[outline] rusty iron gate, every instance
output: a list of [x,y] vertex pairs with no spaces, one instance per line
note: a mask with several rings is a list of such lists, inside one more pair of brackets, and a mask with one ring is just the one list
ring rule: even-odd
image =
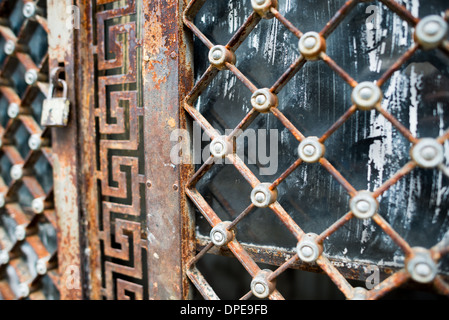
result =
[[[445,0],[341,0],[337,1],[285,0],[5,0],[0,3],[0,210],[0,299],[14,299],[267,299],[297,298],[314,289],[322,299],[330,289],[334,297],[350,299],[378,299],[396,293],[402,288],[449,297],[449,143],[449,9]],[[65,83],[70,110],[67,126],[46,126],[43,105],[55,94],[62,95],[59,83]],[[304,280],[311,274],[320,274],[322,287]]]

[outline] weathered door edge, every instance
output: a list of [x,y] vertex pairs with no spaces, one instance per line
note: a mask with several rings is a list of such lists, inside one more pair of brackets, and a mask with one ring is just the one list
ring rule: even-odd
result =
[[76,87],[77,111],[78,115],[77,119],[79,131],[78,147],[80,159],[78,171],[80,190],[84,190],[80,194],[82,222],[83,241],[85,245],[85,253],[82,272],[84,276],[83,287],[85,291],[85,298],[96,300],[101,300],[101,271],[100,250],[98,232],[98,223],[97,214],[98,210],[97,189],[95,179],[95,169],[96,165],[95,152],[95,138],[94,115],[93,111],[95,106],[94,59],[93,53],[95,49],[93,39],[92,2],[87,0],[76,0],[76,5],[79,9],[80,15],[80,28],[77,33],[78,35],[78,41],[76,47],[78,65],[76,70],[77,80]]
[[50,71],[59,67],[63,67],[65,71],[65,80],[68,86],[68,98],[72,104],[70,119],[67,127],[52,129],[54,192],[54,198],[58,227],[58,263],[60,278],[60,299],[65,300],[73,300],[82,299],[81,274],[79,196],[77,170],[78,162],[77,149],[78,151],[77,130],[76,94],[75,89],[77,85],[75,78],[75,70],[76,40],[74,28],[69,28],[67,22],[72,18],[66,10],[71,1],[47,0],[49,35],[49,65]]
[[[187,126],[182,107],[185,92],[189,91],[192,81],[190,66],[190,46],[185,37],[181,16],[185,0],[155,1],[144,0],[139,4],[142,8],[143,40],[137,40],[141,48],[140,62],[142,67],[143,91],[145,174],[146,229],[143,233],[142,243],[146,243],[147,258],[145,262],[148,273],[148,295],[150,299],[184,299],[189,297],[189,283],[185,273],[185,265],[192,255],[195,249],[193,238],[193,225],[188,203],[184,194],[183,186],[191,171],[190,165],[175,166],[170,161],[170,135],[173,130]],[[96,106],[95,60],[94,56],[99,50],[94,38],[97,21],[91,1],[77,0],[76,4],[80,10],[80,28],[78,32],[77,55],[77,94],[79,137],[79,176],[83,232],[82,242],[85,241],[85,256],[83,262],[85,274],[84,285],[85,297],[91,299],[101,299],[108,294],[103,287],[101,253],[99,229],[99,192],[97,182],[96,135],[94,110]],[[106,0],[98,3],[105,4],[111,2]]]
[[189,282],[186,275],[186,264],[195,251],[193,216],[184,192],[184,186],[193,170],[188,164],[174,165],[169,157],[173,144],[169,139],[175,129],[188,129],[188,124],[182,107],[185,96],[190,90],[193,82],[191,66],[191,43],[183,29],[182,16],[183,8],[187,2],[183,0],[170,1],[158,0],[156,1],[144,1],[144,10],[143,70],[145,121],[145,168],[147,179],[146,199],[147,203],[147,221],[149,232],[149,293],[151,299],[187,299],[189,295]]

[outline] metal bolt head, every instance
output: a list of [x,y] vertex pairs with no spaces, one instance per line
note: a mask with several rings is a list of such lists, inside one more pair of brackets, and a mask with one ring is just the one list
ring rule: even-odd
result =
[[448,30],[448,23],[441,17],[437,15],[432,15],[424,18],[418,23],[415,29],[415,40],[420,44],[423,49],[428,50],[436,48],[441,44],[446,37]]
[[26,231],[24,226],[20,225],[19,225],[17,226],[16,226],[14,234],[16,238],[17,241],[23,241],[25,239],[26,235]]
[[304,162],[311,163],[317,162],[320,158],[324,155],[325,149],[324,145],[319,142],[317,137],[307,137],[302,141],[298,147],[298,154],[299,156]]
[[262,18],[266,19],[270,19],[274,17],[270,10],[272,7],[276,9],[277,7],[277,0],[251,0],[251,4],[254,11],[259,14]]
[[432,282],[435,278],[438,272],[436,263],[432,258],[429,250],[419,247],[412,248],[413,252],[412,258],[406,261],[406,269],[410,275],[413,280],[420,283],[428,283]]
[[304,41],[304,47],[308,49],[313,49],[317,44],[317,38],[313,36],[308,36]]
[[254,92],[251,98],[251,104],[253,108],[259,112],[264,113],[268,113],[272,107],[277,107],[278,103],[278,100],[276,95],[271,92],[268,88],[262,88],[264,89],[259,89]]
[[216,143],[214,146],[214,151],[217,153],[221,153],[223,151],[224,147],[222,143]]
[[255,103],[256,101],[257,105],[261,106],[265,104],[267,100],[267,98],[264,94],[260,94],[255,98]]
[[217,61],[221,59],[222,58],[224,54],[221,50],[215,49],[212,53],[212,58]]
[[359,191],[350,201],[350,208],[354,216],[360,219],[366,219],[370,218],[377,213],[378,209],[378,204],[377,200],[373,197],[371,193],[367,191]]
[[38,80],[38,73],[36,70],[32,69],[28,70],[27,70],[24,76],[24,77],[26,84],[31,86],[32,85],[36,84]]
[[307,258],[308,258],[312,256],[314,252],[313,248],[307,245],[306,245],[301,248],[301,252],[302,256],[303,256]]
[[255,195],[255,198],[256,202],[260,203],[264,203],[266,201],[266,197],[265,193],[261,192],[257,192]]
[[417,164],[419,166],[423,168],[434,168],[441,164],[444,160],[444,151],[443,147],[436,139],[430,138],[422,138],[412,147],[411,152],[411,157]]
[[32,2],[26,2],[23,8],[22,14],[23,12],[24,17],[28,19],[34,17],[36,13],[36,5]]
[[42,141],[41,136],[40,134],[32,134],[29,139],[28,141],[28,145],[31,150],[36,150],[40,149],[41,145],[42,145]]
[[219,69],[225,69],[226,67],[226,62],[233,63],[235,63],[235,57],[234,53],[229,50],[224,46],[220,45],[216,45],[210,49],[208,57],[209,58],[209,62],[214,66]]
[[440,28],[440,24],[438,22],[434,21],[429,21],[428,23],[424,25],[423,29],[424,33],[425,33],[430,36],[435,36],[438,32]]
[[0,250],[0,266],[2,265],[6,265],[9,261],[9,253],[5,250]]
[[263,299],[268,297],[269,295],[269,288],[266,282],[263,282],[259,280],[255,280],[251,285],[252,288],[251,289],[253,294],[257,297]]
[[316,148],[314,145],[309,145],[311,144],[304,146],[303,151],[303,153],[309,157],[313,156],[316,152],[317,149]]
[[432,270],[430,266],[426,263],[421,262],[417,264],[416,264],[414,268],[414,271],[418,276],[423,277],[427,277],[431,274]]
[[361,89],[359,94],[362,99],[364,100],[368,100],[373,96],[374,92],[372,88],[368,87],[365,87]]
[[232,240],[234,235],[232,231],[228,230],[227,228],[230,224],[229,220],[218,224],[211,230],[210,235],[211,240],[213,244],[219,247],[226,245],[228,242]]
[[421,155],[425,160],[429,161],[433,159],[437,156],[437,149],[432,146],[427,146],[421,150]]
[[10,175],[13,180],[20,180],[23,176],[23,165],[19,164],[17,164],[12,166],[10,171]]
[[318,60],[321,53],[326,50],[326,44],[325,39],[321,37],[319,33],[315,32],[307,32],[300,38],[298,46],[300,53],[308,60]]
[[252,279],[250,286],[253,295],[257,297],[257,298],[264,299],[268,297],[275,289],[276,284],[275,281],[276,280],[268,281],[269,276],[272,274],[272,271],[268,269],[264,269],[264,270],[259,271],[257,275]]
[[261,295],[263,295],[268,289],[263,283],[257,282],[254,286],[254,288],[255,292]]
[[381,101],[383,96],[382,92],[378,86],[372,82],[362,82],[356,86],[353,90],[352,95],[352,101],[359,109],[367,111],[367,110],[371,110],[377,106]]
[[225,238],[223,234],[224,233],[218,232],[214,232],[212,236],[214,241],[214,243],[221,243],[224,239]]
[[9,104],[7,112],[8,116],[13,119],[17,117],[19,115],[20,109],[19,105],[16,103],[13,103]]
[[321,246],[316,243],[315,239],[318,235],[311,233],[304,235],[302,239],[298,242],[296,250],[299,257],[302,261],[309,263],[315,262],[321,254],[322,250]]
[[370,207],[370,203],[368,201],[364,200],[361,200],[357,202],[356,205],[357,210],[363,213],[367,213],[369,211]]
[[355,287],[353,290],[353,294],[351,300],[366,300],[367,298],[368,291],[364,288],[360,287]]
[[28,284],[24,283],[20,283],[18,287],[18,296],[21,298],[25,298],[29,296],[30,292]]
[[43,198],[34,198],[31,203],[31,207],[34,213],[39,214],[40,214],[44,211],[45,207],[44,200]]
[[16,46],[15,42],[11,40],[9,40],[5,43],[4,50],[5,54],[10,55],[12,55],[14,53]]
[[46,259],[39,259],[36,264],[36,270],[39,275],[45,275],[47,272],[47,264]]
[[227,140],[226,136],[220,136],[215,138],[214,138],[210,145],[210,151],[212,155],[216,158],[223,158],[228,154],[232,152],[232,147],[231,143]]
[[4,207],[6,203],[5,194],[1,193],[0,194],[0,208],[3,208]]
[[256,206],[262,208],[268,207],[271,204],[276,201],[277,195],[277,191],[276,189],[272,190],[269,189],[270,185],[270,183],[261,183],[258,185],[252,190],[250,198],[251,198],[251,202]]

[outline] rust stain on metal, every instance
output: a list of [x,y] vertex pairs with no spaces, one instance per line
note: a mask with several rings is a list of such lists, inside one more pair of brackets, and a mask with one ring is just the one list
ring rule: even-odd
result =
[[176,122],[174,118],[169,118],[167,121],[168,126],[172,128],[175,128],[176,126]]

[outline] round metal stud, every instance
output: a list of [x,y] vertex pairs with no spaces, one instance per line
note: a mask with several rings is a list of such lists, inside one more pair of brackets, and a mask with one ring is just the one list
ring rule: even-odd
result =
[[32,134],[29,139],[28,141],[28,145],[31,150],[36,150],[40,149],[40,148],[42,144],[42,139],[40,134]]
[[34,17],[36,13],[36,5],[32,2],[26,2],[23,8],[22,14],[23,12],[24,17],[28,19]]
[[18,242],[19,241],[23,241],[25,239],[26,235],[26,231],[24,226],[20,225],[19,225],[17,226],[16,226],[14,234]]
[[422,138],[412,147],[411,152],[411,157],[420,167],[425,168],[432,168],[436,167],[444,161],[444,153],[443,146],[436,140],[432,138]]
[[47,272],[47,260],[45,259],[39,259],[36,264],[36,270],[39,275],[45,275]]
[[437,266],[431,256],[430,251],[424,248],[417,247],[413,249],[413,253],[412,258],[406,261],[406,268],[412,279],[420,283],[427,283],[432,282],[435,278],[437,274]]
[[446,37],[448,30],[448,25],[446,21],[441,17],[437,15],[432,15],[424,18],[417,24],[415,31],[415,40],[420,44],[423,49],[428,50],[433,49],[439,46]]
[[28,284],[24,283],[20,283],[18,287],[18,296],[21,298],[25,298],[29,296],[30,292]]
[[2,265],[6,265],[9,261],[9,253],[5,250],[0,250],[0,266]]
[[300,259],[305,262],[311,263],[317,260],[320,255],[321,255],[322,251],[322,247],[316,243],[315,239],[316,239],[317,235],[312,233],[311,233],[304,235],[304,237],[298,242],[297,247],[297,253]]
[[21,164],[15,164],[17,165],[13,165],[10,170],[10,175],[13,180],[20,180],[23,176],[23,165]]
[[252,107],[258,111],[258,112],[265,113],[269,112],[271,108],[276,107],[277,107],[278,103],[278,99],[276,95],[270,92],[270,90],[266,88],[262,89],[260,89],[254,92],[251,98],[251,103]]
[[210,145],[210,151],[212,155],[216,158],[222,158],[233,151],[232,143],[231,143],[227,140],[226,136],[221,136],[214,138]]
[[264,299],[268,297],[275,289],[276,285],[276,280],[268,281],[269,276],[272,274],[272,271],[268,269],[264,269],[257,273],[257,274],[252,280],[250,286],[253,295],[257,297],[257,298]]
[[31,70],[27,70],[24,76],[24,79],[26,83],[27,84],[31,86],[31,85],[35,85],[37,82],[39,77],[38,72],[34,69],[29,69]]
[[351,299],[349,300],[366,300],[367,298],[368,292],[365,288],[361,287],[355,287],[353,290],[353,295]]
[[269,188],[271,184],[269,183],[261,183],[258,185],[252,190],[251,195],[251,200],[254,205],[258,207],[263,208],[267,207],[271,204],[275,202],[277,198],[277,189],[271,190]]
[[262,18],[266,19],[270,19],[274,17],[274,16],[271,12],[271,8],[273,8],[277,9],[278,4],[278,0],[251,0],[251,4],[254,11],[259,14]]
[[235,62],[235,54],[229,50],[224,46],[220,45],[215,45],[217,46],[212,47],[209,52],[209,62],[214,66],[219,69],[225,69],[226,67],[226,62],[234,64]]
[[36,198],[32,200],[31,205],[31,207],[34,213],[39,214],[40,214],[44,211],[45,207],[44,198],[40,197],[41,198]]
[[1,193],[0,194],[0,208],[3,208],[4,207],[6,203],[5,194]]
[[325,149],[324,145],[319,142],[317,137],[308,137],[301,141],[301,142],[298,148],[298,154],[299,156],[304,162],[311,163],[317,162],[324,154],[325,153]]
[[300,53],[308,60],[318,60],[321,52],[325,52],[326,48],[326,42],[324,38],[320,36],[320,34],[316,32],[308,32],[303,35],[300,39],[298,44]]
[[13,40],[9,40],[5,42],[4,50],[5,54],[10,55],[12,55],[14,52],[16,48],[16,45],[14,41]]
[[381,102],[383,95],[381,89],[377,85],[372,82],[362,82],[356,86],[353,90],[352,95],[352,101],[359,109],[364,110],[371,110],[377,106]]
[[227,229],[231,222],[227,221],[218,224],[211,230],[210,235],[211,240],[214,245],[220,247],[225,245],[231,241],[234,237],[234,232]]
[[9,104],[7,111],[8,116],[13,119],[17,117],[19,115],[20,109],[19,105],[16,103],[13,103]]
[[13,165],[10,170],[10,175],[13,180],[20,180],[23,176],[23,165],[19,164],[15,164],[17,165]]
[[356,217],[360,219],[366,219],[370,218],[377,213],[378,207],[379,206],[378,201],[374,198],[370,192],[366,191],[359,191],[350,201],[350,209],[354,215]]

